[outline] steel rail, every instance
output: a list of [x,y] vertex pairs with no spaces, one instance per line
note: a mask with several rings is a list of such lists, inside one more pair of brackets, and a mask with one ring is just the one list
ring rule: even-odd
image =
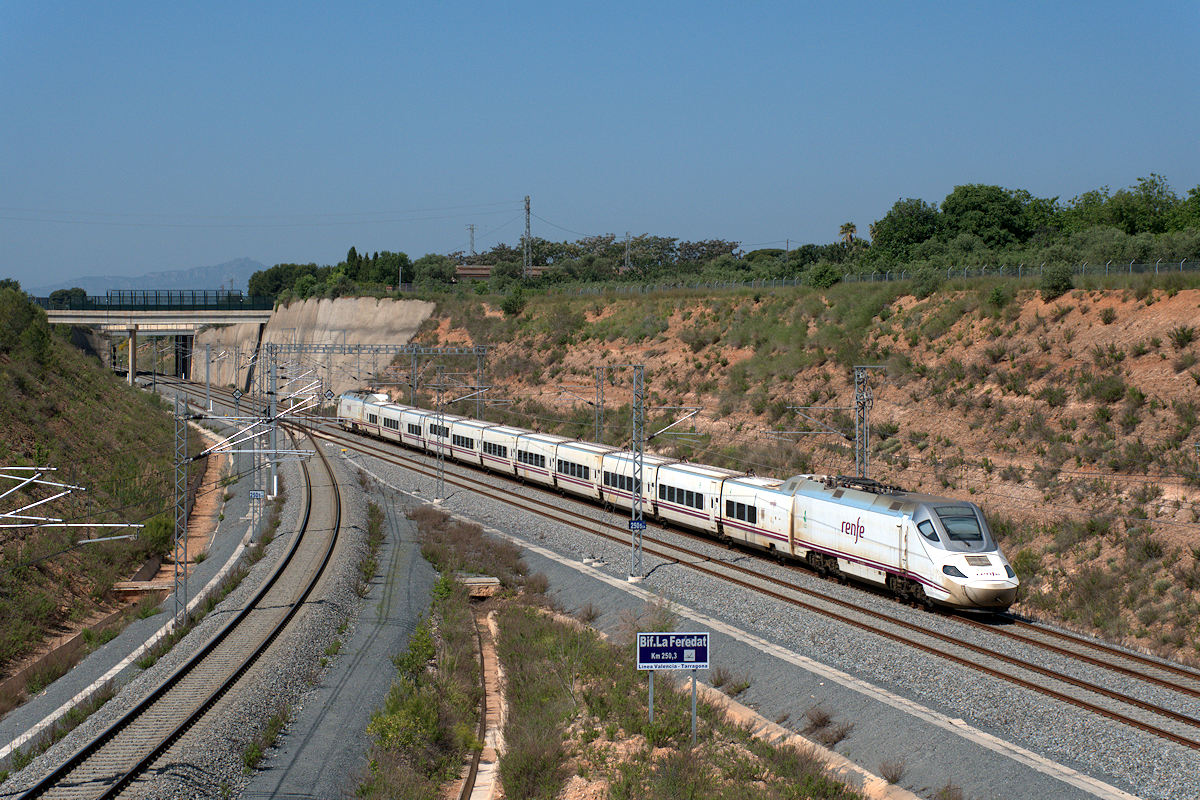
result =
[[1001,617],[1006,620],[1027,629],[1106,653],[1110,653],[1116,657],[1125,659],[1200,682],[1200,671],[1178,664],[1148,657],[1139,653],[1122,650],[1103,642],[1090,639],[1085,636],[1068,631],[1054,629],[1037,624],[1010,612]]
[[[308,530],[312,507],[312,478],[306,464],[302,462],[306,488],[306,501],[301,523],[286,553],[249,602],[191,657],[133,707],[23,794],[22,798],[41,797],[62,784],[69,774],[85,763],[148,711],[184,678],[191,674],[253,613],[289,567]],[[113,776],[98,797],[109,798],[116,796],[151,765],[169,747],[215,705],[251,667],[285,628],[303,604],[324,573],[338,538],[341,508],[340,493],[334,473],[320,447],[316,447],[330,476],[330,484],[336,500],[330,540],[319,566],[289,609],[255,648],[202,704],[195,708],[163,739],[131,768]]]
[[[944,614],[959,622],[1036,647],[1040,647],[1067,657],[1110,670],[1190,696],[1200,698],[1200,689],[1147,673],[1102,659],[1026,635],[988,624],[965,615],[949,613]],[[1176,671],[1149,659],[1140,659],[1113,648],[1103,648],[1104,652],[1110,653],[1115,657],[1126,657],[1134,661],[1140,661],[1167,671]],[[1200,676],[1178,669],[1178,674],[1200,682]],[[1017,623],[1021,621],[1006,615],[1001,618]],[[1029,627],[1039,631],[1046,630],[1029,624]]]
[[[977,663],[846,616],[751,584],[666,553],[647,550],[652,554],[822,615],[883,636],[1015,684],[1195,749],[1200,749],[1200,742],[1059,691]],[[1200,727],[1200,720],[1040,666],[960,640],[849,602],[808,590],[735,564],[725,564],[726,568],[819,600],[875,619],[1009,664],[1175,721],[1190,726]],[[625,545],[624,529],[603,521],[598,524],[623,535],[611,534],[596,530],[597,519],[535,499],[522,497],[488,486],[489,491],[479,489],[479,483],[446,475],[445,480],[453,485],[564,523]],[[368,445],[359,438],[323,431],[313,436],[353,448],[427,476],[434,472],[420,462],[374,444]],[[1091,663],[1087,657],[958,615],[953,617],[996,633]],[[1192,689],[1129,669],[1125,674],[1184,693],[1191,693]],[[659,541],[661,546],[689,555],[695,555],[684,548]],[[1127,670],[1107,662],[1097,660],[1099,666],[1121,672]],[[707,542],[713,541],[690,532],[682,533]],[[579,523],[565,519],[563,515],[583,520]],[[529,507],[526,503],[544,507],[546,511]],[[491,476],[498,473],[480,470]]]

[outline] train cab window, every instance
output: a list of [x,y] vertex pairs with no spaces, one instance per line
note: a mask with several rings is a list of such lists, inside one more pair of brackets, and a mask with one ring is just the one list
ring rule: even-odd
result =
[[938,536],[932,522],[928,520],[922,520],[917,525],[918,529],[923,537],[933,542],[938,542]]
[[951,541],[958,542],[981,542],[983,538],[982,530],[978,519],[973,509],[966,507],[936,507],[936,512]]

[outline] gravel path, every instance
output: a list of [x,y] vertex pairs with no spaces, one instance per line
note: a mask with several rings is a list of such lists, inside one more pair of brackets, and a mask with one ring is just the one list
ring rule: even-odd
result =
[[[1148,798],[1183,798],[1200,796],[1200,754],[1046,698],[846,626],[699,575],[679,565],[645,558],[648,576],[638,587],[658,594],[695,614],[754,636],[777,654],[728,636],[715,637],[714,662],[749,678],[751,685],[741,698],[770,718],[787,718],[789,727],[803,728],[805,711],[818,704],[855,728],[836,749],[874,772],[885,759],[905,763],[904,787],[929,795],[951,781],[975,798],[1022,796],[1066,797],[1119,796],[1125,791]],[[460,490],[445,501],[448,508],[546,550],[552,557],[527,554],[532,568],[548,573],[557,600],[569,610],[590,602],[603,612],[595,624],[604,629],[616,629],[623,609],[641,608],[642,601],[625,587],[610,585],[586,573],[582,560],[593,555],[602,559],[596,574],[623,583],[628,573],[629,549],[590,539],[554,523]],[[953,620],[907,608],[877,594],[835,584],[755,559],[763,571],[789,576],[792,581],[968,639],[979,636],[1016,655],[1024,646],[957,625]],[[396,485],[430,498],[434,481],[360,455],[362,463]],[[898,698],[890,705],[819,673],[822,664]],[[1118,689],[1123,680],[1104,670],[1071,663],[1072,673]],[[710,560],[751,559],[722,547],[692,544],[698,557]],[[1139,685],[1136,694],[1174,708],[1185,706],[1179,697]],[[606,516],[599,509],[560,498],[558,504],[583,509],[597,519]],[[1073,786],[1054,774],[1065,772],[1057,765],[1082,773]],[[806,657],[818,662],[810,668],[793,662]],[[941,725],[919,718],[925,708]],[[492,477],[484,480],[511,488],[515,485]],[[1087,775],[1115,789],[1089,784]]]

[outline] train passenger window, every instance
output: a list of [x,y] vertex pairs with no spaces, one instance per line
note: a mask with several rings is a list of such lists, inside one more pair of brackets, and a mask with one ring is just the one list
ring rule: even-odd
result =
[[927,539],[934,542],[938,542],[938,537],[932,522],[928,520],[921,520],[917,526],[922,535]]
[[755,525],[757,521],[757,508],[743,503],[727,500],[726,505],[726,516],[732,518],[748,522]]
[[378,424],[378,415],[374,414],[367,414],[367,421],[371,424]]
[[981,527],[973,509],[966,507],[936,507],[935,509],[951,541],[968,542],[982,541],[983,537]]
[[421,429],[419,425],[409,423],[407,426],[408,434],[415,436],[421,436]]

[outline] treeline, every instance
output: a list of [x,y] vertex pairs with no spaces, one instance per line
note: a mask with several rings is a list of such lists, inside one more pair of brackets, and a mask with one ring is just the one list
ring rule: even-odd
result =
[[994,185],[970,184],[955,187],[939,204],[912,198],[899,199],[883,217],[870,224],[865,239],[853,222],[842,225],[836,242],[742,252],[739,242],[716,239],[695,241],[645,234],[627,239],[610,234],[557,242],[535,237],[530,242],[531,260],[540,277],[523,278],[523,248],[502,243],[478,255],[430,254],[411,262],[405,253],[382,252],[361,256],[352,246],[345,261],[336,265],[280,264],[251,276],[250,292],[286,300],[316,296],[334,297],[349,294],[380,294],[403,283],[434,291],[453,285],[459,263],[491,265],[491,278],[476,290],[506,293],[516,284],[531,289],[564,283],[627,282],[736,281],[802,276],[815,286],[829,286],[848,274],[899,269],[931,273],[952,266],[1046,266],[1165,261],[1200,258],[1200,185],[1181,198],[1161,175],[1153,174],[1112,193],[1106,186],[1064,202]]

